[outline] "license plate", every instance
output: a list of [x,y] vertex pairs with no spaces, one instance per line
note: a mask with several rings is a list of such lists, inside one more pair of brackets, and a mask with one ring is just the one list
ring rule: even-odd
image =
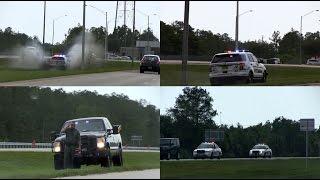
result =
[[228,70],[228,66],[222,66],[222,70],[224,71]]
[[148,67],[149,70],[153,68],[152,67]]

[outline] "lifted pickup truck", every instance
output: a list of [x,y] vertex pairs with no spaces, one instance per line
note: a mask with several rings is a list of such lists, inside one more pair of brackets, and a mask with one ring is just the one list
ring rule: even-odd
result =
[[[81,146],[81,151],[76,152],[74,163],[74,168],[80,168],[82,164],[91,165],[95,165],[99,164],[103,167],[109,167],[113,165],[116,166],[123,166],[122,149],[122,141],[120,133],[121,126],[119,125],[112,126],[108,119],[105,117],[90,117],[88,118],[74,119],[65,122],[62,129],[68,124],[72,121],[75,123],[75,128],[80,132]],[[51,136],[52,144],[52,151],[54,154],[54,166],[56,170],[64,169],[64,151],[65,141],[66,135],[60,131],[60,133],[52,132]]]

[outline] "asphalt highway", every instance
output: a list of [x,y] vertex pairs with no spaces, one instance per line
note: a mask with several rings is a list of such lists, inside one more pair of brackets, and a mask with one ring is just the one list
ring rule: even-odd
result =
[[160,86],[160,76],[156,73],[150,72],[140,73],[136,70],[132,71],[121,71],[101,73],[86,74],[76,75],[63,76],[48,78],[37,79],[11,82],[0,83],[0,86],[92,86],[96,85],[105,86],[117,86],[121,85],[126,86]]

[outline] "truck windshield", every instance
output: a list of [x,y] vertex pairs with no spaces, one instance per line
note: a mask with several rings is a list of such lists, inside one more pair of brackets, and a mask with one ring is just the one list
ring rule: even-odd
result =
[[160,146],[170,146],[171,144],[171,139],[160,139]]
[[158,61],[158,58],[155,56],[144,56],[143,59],[145,61]]
[[[105,128],[104,123],[102,119],[88,119],[86,120],[82,120],[74,121],[75,123],[75,128],[80,132],[92,132],[101,131],[105,131]],[[67,126],[68,122],[66,122],[63,127]]]

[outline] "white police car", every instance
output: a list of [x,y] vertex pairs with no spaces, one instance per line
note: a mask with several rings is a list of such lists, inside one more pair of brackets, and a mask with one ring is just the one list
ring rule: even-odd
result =
[[217,144],[212,142],[203,142],[205,143],[201,143],[193,152],[193,158],[195,159],[199,159],[199,158],[203,159],[208,158],[212,159],[215,158],[220,159],[222,155],[222,151],[221,150]]
[[248,83],[254,82],[254,80],[260,80],[266,83],[268,73],[266,68],[263,64],[258,62],[258,60],[251,52],[245,51],[237,51],[233,52],[229,51],[225,53],[221,53],[214,55],[210,64],[210,68],[209,77],[211,85],[217,84],[219,83],[223,83],[230,80],[244,80]]
[[64,69],[66,69],[70,67],[70,57],[69,59],[66,55],[62,55],[58,54],[60,55],[55,55],[51,57],[52,58],[48,60],[47,65],[50,67],[54,67]]
[[268,145],[264,144],[258,144],[254,146],[249,152],[249,157],[262,157],[266,158],[267,157],[271,158],[272,156],[272,151],[269,147]]

